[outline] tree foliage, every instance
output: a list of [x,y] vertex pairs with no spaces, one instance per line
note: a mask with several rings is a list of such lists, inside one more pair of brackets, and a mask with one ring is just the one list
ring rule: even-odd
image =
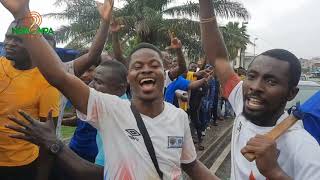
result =
[[[190,59],[201,56],[200,29],[199,22],[195,20],[199,15],[199,3],[188,2],[182,5],[174,6],[168,8],[168,4],[174,0],[121,0],[125,3],[122,8],[114,10],[114,17],[118,18],[126,26],[121,34],[122,40],[127,41],[123,44],[126,51],[140,42],[149,42],[163,49],[170,44],[170,39],[167,31],[174,32],[177,37],[183,42],[184,48]],[[88,46],[92,41],[98,27],[100,18],[93,0],[57,0],[55,5],[59,6],[63,5],[66,7],[62,13],[51,13],[46,16],[69,20],[70,25],[61,26],[56,32],[57,41],[61,43],[68,43],[67,47],[74,48],[79,48]],[[248,12],[241,3],[230,0],[213,0],[215,10],[218,16],[225,18],[240,18],[245,20],[249,18]],[[225,38],[227,41],[231,38]]]

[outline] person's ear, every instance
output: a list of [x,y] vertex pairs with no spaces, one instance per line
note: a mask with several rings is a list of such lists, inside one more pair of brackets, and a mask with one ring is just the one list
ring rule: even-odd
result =
[[287,101],[290,101],[294,99],[298,93],[299,92],[299,88],[297,87],[292,87],[294,88],[290,88],[287,98]]

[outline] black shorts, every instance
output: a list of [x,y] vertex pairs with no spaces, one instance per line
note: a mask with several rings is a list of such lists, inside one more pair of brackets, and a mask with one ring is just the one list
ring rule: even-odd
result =
[[35,180],[38,162],[37,158],[36,160],[29,164],[28,165],[11,167],[6,167],[0,166],[0,180]]

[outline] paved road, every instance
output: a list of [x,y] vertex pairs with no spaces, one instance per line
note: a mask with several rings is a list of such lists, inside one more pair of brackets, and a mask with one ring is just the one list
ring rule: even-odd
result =
[[230,179],[231,169],[231,153],[229,152],[227,156],[217,171],[216,174],[221,180],[228,180]]

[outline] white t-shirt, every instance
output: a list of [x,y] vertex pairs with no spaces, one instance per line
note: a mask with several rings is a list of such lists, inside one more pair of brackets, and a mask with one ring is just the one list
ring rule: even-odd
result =
[[[139,130],[134,116],[130,108],[130,102],[119,98],[119,97],[102,93],[90,88],[90,93],[88,103],[87,116],[77,111],[79,118],[89,123],[98,129],[101,134],[104,146],[105,154],[104,179],[133,179],[142,180],[159,179],[157,172],[146,148],[143,139]],[[181,163],[187,164],[193,162],[196,158],[196,151],[192,139],[188,122],[188,116],[183,110],[179,109],[168,103],[164,102],[164,110],[161,114],[154,118],[141,115],[152,141],[160,168],[163,173],[165,179],[175,179],[177,180],[182,178],[182,172],[180,166]]]
[[[302,122],[299,121],[276,141],[279,152],[278,162],[281,168],[291,177],[296,180],[320,180],[320,147],[314,138],[307,132],[303,128]],[[243,107],[243,98],[242,81],[236,85],[229,96],[229,100],[236,114],[236,117],[234,123],[232,135],[231,156],[231,180],[245,180],[249,179],[262,180],[266,180],[266,177],[262,176],[256,166],[255,161],[249,162],[240,152],[249,140],[257,134],[265,134],[270,131],[274,127],[261,127],[253,124],[242,115]],[[278,119],[277,124],[284,120],[289,115],[285,113]]]

